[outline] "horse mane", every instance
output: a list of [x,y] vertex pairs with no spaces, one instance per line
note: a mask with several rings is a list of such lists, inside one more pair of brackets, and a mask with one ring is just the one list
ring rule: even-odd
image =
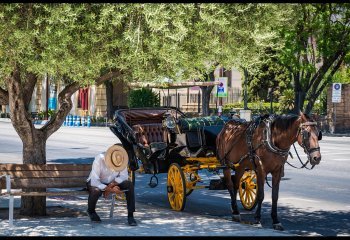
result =
[[276,115],[272,124],[272,127],[274,127],[280,130],[285,130],[289,129],[292,124],[299,118],[299,115],[293,114],[285,114],[281,115]]

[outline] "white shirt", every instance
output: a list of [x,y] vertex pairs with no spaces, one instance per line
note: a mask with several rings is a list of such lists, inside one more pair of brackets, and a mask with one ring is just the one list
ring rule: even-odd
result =
[[97,187],[101,190],[104,190],[106,186],[114,180],[119,184],[120,183],[128,179],[128,172],[127,168],[120,172],[116,172],[112,170],[111,171],[105,163],[105,152],[102,153],[96,156],[93,162],[92,169],[88,178],[87,181],[91,180],[91,186]]

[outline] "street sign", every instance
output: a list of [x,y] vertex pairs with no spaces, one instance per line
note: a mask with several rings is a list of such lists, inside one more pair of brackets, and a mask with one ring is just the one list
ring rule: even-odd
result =
[[219,77],[218,80],[220,83],[216,88],[217,97],[227,97],[228,80],[228,78],[226,77]]
[[340,83],[333,83],[332,92],[332,102],[335,103],[340,103],[341,101],[341,90],[342,84]]

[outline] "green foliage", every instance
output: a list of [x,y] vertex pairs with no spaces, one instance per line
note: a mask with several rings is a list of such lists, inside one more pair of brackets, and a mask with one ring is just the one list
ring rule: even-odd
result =
[[158,94],[154,93],[151,89],[147,88],[143,88],[139,89],[130,91],[130,93],[128,97],[128,106],[132,108],[135,107],[152,107],[159,106],[160,101],[159,96]]
[[279,111],[283,113],[287,113],[291,111],[294,107],[294,91],[291,89],[286,89],[279,98]]
[[[249,99],[253,101],[257,101],[261,99],[266,101],[270,101],[270,97],[268,92],[268,88],[273,88],[273,99],[278,99],[281,95],[284,90],[291,87],[290,84],[291,81],[288,75],[289,75],[287,69],[281,65],[276,57],[271,57],[264,62],[257,71],[257,73],[253,75],[248,83],[248,93]],[[266,50],[268,54],[271,51]]]
[[[37,115],[39,120],[41,120],[45,119],[46,113],[46,111],[39,111]],[[56,112],[55,110],[49,109],[47,113],[48,113],[48,116],[49,118],[53,116]]]
[[336,73],[335,73],[332,79],[332,83],[344,83],[342,84],[350,83],[350,71],[349,67],[345,66],[344,66],[340,68],[340,70]]
[[[250,109],[254,115],[266,114],[270,113],[270,110],[271,106],[269,102],[259,101],[255,102],[249,102],[248,105],[248,109]],[[235,110],[242,109],[243,109],[244,102],[236,102],[238,103],[233,103],[225,104],[223,107],[223,113],[228,113],[233,109],[237,109]],[[272,112],[278,114],[280,113],[279,109],[280,105],[281,104],[277,102],[273,102],[272,108],[273,107]]]
[[[312,110],[313,105],[326,86],[331,82],[334,75],[343,61],[347,62],[349,60],[350,44],[350,25],[348,24],[350,20],[350,4],[346,3],[331,3],[327,4],[291,4],[293,16],[288,25],[282,28],[281,33],[281,37],[286,40],[284,46],[280,52],[280,58],[281,62],[289,71],[292,77],[295,92],[299,92],[306,93],[301,95],[300,102],[298,105],[299,98],[295,99],[295,107],[299,106],[306,106],[302,110],[308,113]],[[309,104],[302,104],[307,101]]]

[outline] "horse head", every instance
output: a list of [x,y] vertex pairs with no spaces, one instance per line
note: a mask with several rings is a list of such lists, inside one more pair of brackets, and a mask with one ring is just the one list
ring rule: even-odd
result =
[[307,115],[300,112],[300,123],[298,131],[297,139],[298,143],[302,148],[303,146],[304,151],[307,155],[311,165],[313,166],[319,164],[321,160],[321,155],[320,151],[319,142],[322,138],[322,133],[318,130],[317,126],[317,122],[312,119],[308,116]]

